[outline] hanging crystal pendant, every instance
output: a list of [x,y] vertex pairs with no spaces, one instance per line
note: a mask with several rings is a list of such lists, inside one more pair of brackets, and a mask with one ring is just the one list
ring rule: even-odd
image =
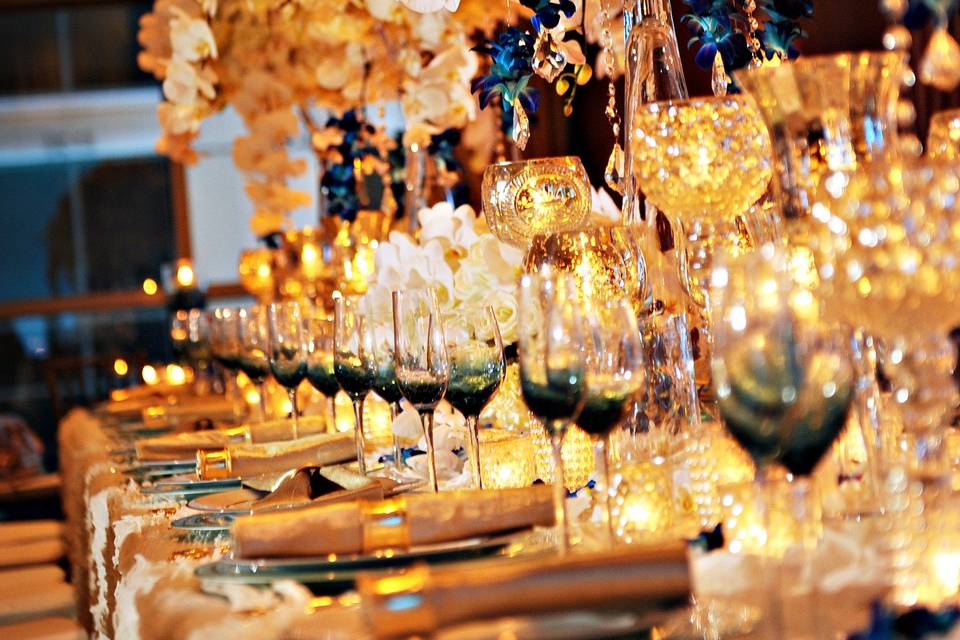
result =
[[532,66],[534,72],[550,84],[560,75],[567,63],[566,55],[560,49],[555,39],[549,30],[542,29],[535,42]]
[[960,82],[960,45],[945,29],[941,28],[935,31],[931,37],[919,67],[921,81],[945,92],[953,91]]
[[711,82],[713,94],[718,97],[727,95],[729,82],[729,79],[726,73],[724,63],[719,49],[714,58],[712,70],[712,75]]
[[513,118],[512,135],[513,139],[516,145],[519,150],[524,150],[529,140],[530,134],[529,119],[518,97],[513,102],[514,120]]
[[604,176],[606,184],[613,190],[622,195],[624,191],[624,178],[623,174],[624,166],[624,154],[620,144],[616,141],[606,166]]

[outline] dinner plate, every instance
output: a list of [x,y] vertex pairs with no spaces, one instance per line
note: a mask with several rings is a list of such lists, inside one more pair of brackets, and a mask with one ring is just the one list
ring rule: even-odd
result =
[[171,521],[171,526],[177,529],[194,532],[219,532],[228,530],[236,516],[230,513],[202,513],[188,516]]
[[193,479],[195,480],[180,479],[167,481],[160,481],[148,486],[141,487],[141,491],[144,495],[169,497],[176,496],[190,497],[223,492],[239,488],[242,482],[238,479],[232,478],[228,479],[206,480]]
[[406,550],[383,550],[369,554],[332,554],[320,557],[288,559],[222,559],[216,562],[199,566],[194,573],[203,581],[251,584],[268,584],[278,580],[293,579],[315,587],[327,594],[352,589],[357,573],[362,571],[398,569],[416,562],[441,563],[493,555],[508,547],[511,539],[504,537],[478,537],[459,541],[416,546]]

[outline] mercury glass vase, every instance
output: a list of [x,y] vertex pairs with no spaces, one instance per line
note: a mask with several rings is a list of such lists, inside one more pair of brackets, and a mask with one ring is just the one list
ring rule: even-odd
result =
[[581,228],[590,216],[592,203],[589,179],[579,158],[570,156],[497,163],[488,166],[484,172],[482,184],[482,198],[484,215],[490,229],[501,241],[526,249],[535,235],[563,232]]

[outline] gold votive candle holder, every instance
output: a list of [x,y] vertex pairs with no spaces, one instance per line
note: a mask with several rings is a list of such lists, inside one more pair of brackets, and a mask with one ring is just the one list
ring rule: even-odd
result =
[[503,429],[492,428],[480,430],[479,435],[481,475],[484,488],[493,489],[529,487],[537,479],[533,436],[526,434],[520,434]]
[[612,476],[611,483],[616,486],[611,506],[611,520],[615,537],[622,542],[633,543],[671,537],[675,527],[676,513],[673,496],[672,466],[663,461],[626,462]]

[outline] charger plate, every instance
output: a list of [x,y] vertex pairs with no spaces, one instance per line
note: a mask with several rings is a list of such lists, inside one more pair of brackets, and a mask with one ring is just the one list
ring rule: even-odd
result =
[[145,486],[140,489],[143,494],[150,496],[177,497],[187,497],[218,493],[240,488],[242,480],[234,478],[209,480],[191,479],[179,479],[156,482],[149,486]]
[[510,545],[510,539],[502,536],[473,538],[451,542],[416,546],[406,550],[383,550],[368,554],[332,554],[320,557],[288,559],[222,559],[216,562],[199,566],[194,572],[203,583],[269,584],[275,581],[292,579],[316,587],[327,593],[341,592],[353,588],[357,572],[396,569],[418,562],[438,563],[450,562],[494,555],[502,551]]

